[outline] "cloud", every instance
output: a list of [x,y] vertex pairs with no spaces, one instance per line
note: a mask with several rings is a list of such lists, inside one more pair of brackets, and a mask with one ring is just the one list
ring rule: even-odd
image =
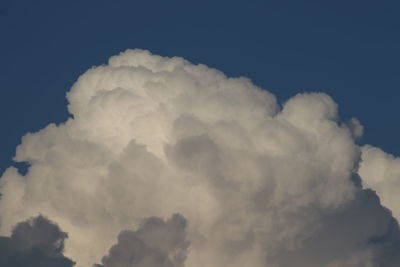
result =
[[21,267],[25,266],[36,267],[69,267],[74,266],[74,262],[63,255],[64,245],[64,241],[67,237],[66,233],[61,231],[58,226],[41,216],[39,216],[17,224],[13,230],[11,237],[0,237],[0,265],[10,267]]
[[369,145],[367,145],[362,148],[362,159],[359,172],[366,187],[371,188],[377,192],[383,204],[390,209],[395,217],[400,221],[400,197],[399,193],[400,185],[400,159],[386,153],[380,149]]
[[161,219],[157,217],[152,217],[145,220],[145,221],[137,231],[122,231],[118,236],[118,243],[111,248],[108,255],[103,257],[102,262],[105,267],[127,267],[131,266],[146,267],[182,267],[186,257],[186,251],[189,244],[185,236],[186,221],[180,214],[176,214],[170,219],[165,222]]
[[[26,134],[16,152],[15,161],[30,163],[25,177],[10,166],[0,180],[0,234],[8,235],[16,223],[38,214],[44,214],[59,224],[70,235],[65,247],[65,255],[77,262],[77,266],[90,266],[102,259],[104,266],[118,266],[116,261],[126,265],[126,259],[132,256],[145,266],[151,263],[156,266],[217,267],[225,266],[280,267],[302,266],[313,267],[383,267],[398,266],[399,231],[397,222],[387,208],[395,209],[398,199],[389,197],[386,181],[398,179],[395,174],[390,178],[372,171],[383,168],[376,159],[386,156],[371,157],[368,149],[359,147],[355,141],[362,135],[363,128],[356,118],[344,123],[339,120],[337,104],[328,95],[321,93],[297,94],[280,107],[272,94],[255,86],[246,78],[229,78],[219,71],[203,65],[194,65],[181,58],[164,58],[143,50],[129,50],[110,58],[108,64],[92,68],[80,76],[68,94],[68,108],[73,117],[61,125],[50,124],[39,132]],[[395,159],[390,170],[399,167]],[[182,214],[167,220],[170,214]],[[174,247],[180,256],[174,259]],[[378,196],[382,195],[383,207]]]

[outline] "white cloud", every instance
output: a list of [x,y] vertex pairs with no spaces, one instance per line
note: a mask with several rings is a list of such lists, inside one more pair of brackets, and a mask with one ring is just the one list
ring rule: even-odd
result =
[[219,71],[203,65],[194,65],[180,58],[163,58],[142,50],[129,50],[109,59],[109,64],[92,68],[81,76],[68,94],[69,109],[74,118],[60,125],[51,125],[36,133],[26,135],[17,150],[16,161],[28,161],[31,166],[26,176],[21,176],[14,168],[9,168],[1,177],[0,234],[9,234],[15,223],[40,213],[55,221],[69,234],[65,254],[77,262],[78,266],[90,266],[107,254],[119,232],[128,229],[135,231],[144,219],[153,216],[166,218],[175,213],[183,214],[187,221],[187,237],[190,242],[185,266],[190,267],[297,266],[317,267],[394,266],[400,262],[390,253],[398,247],[399,234],[390,214],[379,204],[379,200],[372,191],[363,190],[354,183],[361,153],[354,140],[362,134],[362,126],[355,120],[343,125],[338,120],[336,103],[325,93],[300,94],[289,99],[281,109],[272,94],[255,86],[247,78],[229,78]]
[[377,192],[383,205],[391,210],[394,217],[398,220],[400,220],[400,196],[399,192],[400,186],[400,159],[384,152],[378,148],[367,145],[362,148],[362,160],[360,166],[359,173],[365,186],[371,188]]

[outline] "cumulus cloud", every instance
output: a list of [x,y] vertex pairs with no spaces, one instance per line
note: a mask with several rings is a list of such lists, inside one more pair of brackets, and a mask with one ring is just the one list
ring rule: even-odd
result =
[[0,265],[10,267],[21,267],[25,266],[36,267],[70,267],[74,266],[74,262],[63,255],[64,245],[64,241],[67,237],[66,233],[61,231],[57,225],[51,222],[42,216],[39,216],[17,224],[13,230],[10,237],[0,237]]
[[383,204],[391,210],[396,218],[400,221],[400,196],[399,192],[400,186],[400,159],[393,156],[385,152],[378,148],[367,145],[362,148],[362,159],[359,172],[366,187],[371,188],[377,192]]
[[[129,50],[110,58],[108,64],[91,68],[78,79],[68,94],[69,110],[73,117],[61,125],[51,124],[37,133],[26,134],[16,152],[15,160],[30,163],[29,172],[24,176],[11,166],[0,179],[0,234],[9,235],[15,223],[40,213],[57,222],[69,235],[64,254],[77,262],[77,266],[89,266],[101,260],[104,266],[154,266],[219,267],[223,266],[282,267],[300,266],[315,267],[380,267],[399,266],[398,252],[400,236],[397,222],[387,208],[394,209],[398,202],[383,180],[397,181],[396,173],[388,177],[375,170],[382,168],[379,162],[393,161],[388,168],[394,172],[398,165],[397,160],[378,160],[382,155],[374,156],[367,148],[360,148],[355,141],[362,135],[363,128],[356,118],[344,123],[339,120],[337,103],[324,93],[297,94],[280,107],[272,94],[255,86],[246,78],[228,78],[221,72],[203,65],[194,65],[181,58],[164,58],[143,50]],[[171,219],[162,221],[174,213],[180,213]],[[138,263],[127,263],[129,259],[136,259]],[[382,206],[376,192],[382,196]]]
[[165,222],[160,218],[156,217],[147,218],[138,230],[134,231],[122,231],[118,236],[118,243],[111,248],[108,255],[103,257],[102,262],[104,267],[128,267],[132,266],[145,267],[182,267],[186,257],[186,251],[189,244],[186,238],[186,221],[180,214],[174,214],[173,217]]

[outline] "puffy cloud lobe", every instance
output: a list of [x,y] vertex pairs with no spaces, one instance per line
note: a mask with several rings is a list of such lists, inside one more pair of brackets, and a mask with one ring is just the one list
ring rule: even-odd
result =
[[363,134],[364,128],[362,124],[355,118],[351,118],[350,120],[345,123],[345,124],[349,129],[351,132],[353,136],[353,138],[357,139],[361,137]]
[[[69,110],[74,117],[60,125],[51,124],[39,132],[25,135],[14,159],[29,162],[30,168],[25,177],[10,167],[0,179],[0,233],[9,234],[15,223],[40,213],[48,215],[70,234],[65,254],[76,261],[78,266],[89,266],[106,255],[120,231],[126,229],[140,229],[120,233],[118,242],[104,259],[102,264],[111,266],[131,255],[143,259],[140,264],[162,264],[160,259],[169,258],[163,263],[181,266],[185,257],[179,261],[170,259],[172,253],[162,241],[152,242],[167,232],[172,232],[162,239],[170,240],[174,236],[170,220],[151,219],[162,225],[153,235],[146,224],[140,226],[143,219],[154,216],[164,218],[178,212],[187,219],[187,239],[191,242],[185,262],[186,267],[250,266],[254,267],[297,266],[319,267],[398,266],[398,224],[381,204],[373,191],[363,188],[367,182],[363,170],[375,162],[367,160],[365,151],[354,142],[362,133],[362,126],[356,119],[341,124],[338,117],[337,105],[328,95],[320,93],[295,95],[280,108],[272,94],[255,86],[247,78],[229,78],[219,71],[203,65],[194,65],[180,58],[163,58],[142,50],[129,50],[109,59],[108,64],[92,68],[81,76],[68,94]],[[380,193],[375,185],[370,187]]]
[[69,267],[74,266],[74,262],[63,255],[64,241],[67,237],[66,233],[61,231],[58,226],[54,224],[42,216],[38,216],[27,221],[21,222],[16,225],[10,237],[0,237],[0,265],[10,267],[21,267],[25,266],[34,267]]
[[186,238],[186,221],[181,215],[175,214],[170,219],[165,222],[161,219],[157,217],[153,217],[146,219],[139,229],[135,231],[122,231],[118,237],[118,243],[111,248],[108,255],[102,258],[103,267],[131,267],[135,266],[142,267],[182,267],[186,257],[186,251],[189,244]]
[[383,205],[390,209],[397,220],[400,220],[400,196],[399,192],[400,186],[400,159],[386,153],[378,148],[367,145],[362,148],[362,160],[360,166],[359,173],[362,178],[363,182],[366,187],[371,188],[377,192],[381,199]]
[[391,215],[390,211],[381,206],[379,199],[375,193],[371,190],[361,190],[356,195],[354,199],[333,212],[329,212],[323,211],[314,233],[304,238],[301,244],[297,244],[294,248],[280,251],[276,256],[276,266],[288,267],[293,266],[318,266],[341,267],[376,266],[395,266],[399,264],[400,260],[398,253],[400,246],[400,232],[397,222]]

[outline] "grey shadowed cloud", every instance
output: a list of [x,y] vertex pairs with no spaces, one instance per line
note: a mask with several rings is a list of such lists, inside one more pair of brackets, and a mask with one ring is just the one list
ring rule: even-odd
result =
[[[104,267],[183,267],[189,243],[186,238],[186,221],[180,214],[174,214],[171,218],[165,221],[157,217],[153,217],[146,219],[139,229],[135,231],[130,231],[126,230],[121,232],[118,236],[118,243],[110,248],[108,255],[103,257],[102,262]],[[94,265],[98,267],[103,265]]]
[[306,266],[324,266],[357,267],[361,266],[392,267],[399,266],[400,262],[400,233],[398,223],[392,216],[391,212],[382,206],[377,195],[371,190],[361,190],[356,193],[355,199],[333,212],[328,210],[321,211],[319,215],[319,225],[313,232],[303,239],[303,242],[294,248],[283,249],[277,253],[272,261],[281,267]]
[[11,267],[69,267],[74,266],[74,262],[63,255],[64,245],[64,241],[67,237],[66,233],[61,231],[58,226],[42,216],[39,216],[17,224],[14,229],[10,237],[0,237],[0,266]]

